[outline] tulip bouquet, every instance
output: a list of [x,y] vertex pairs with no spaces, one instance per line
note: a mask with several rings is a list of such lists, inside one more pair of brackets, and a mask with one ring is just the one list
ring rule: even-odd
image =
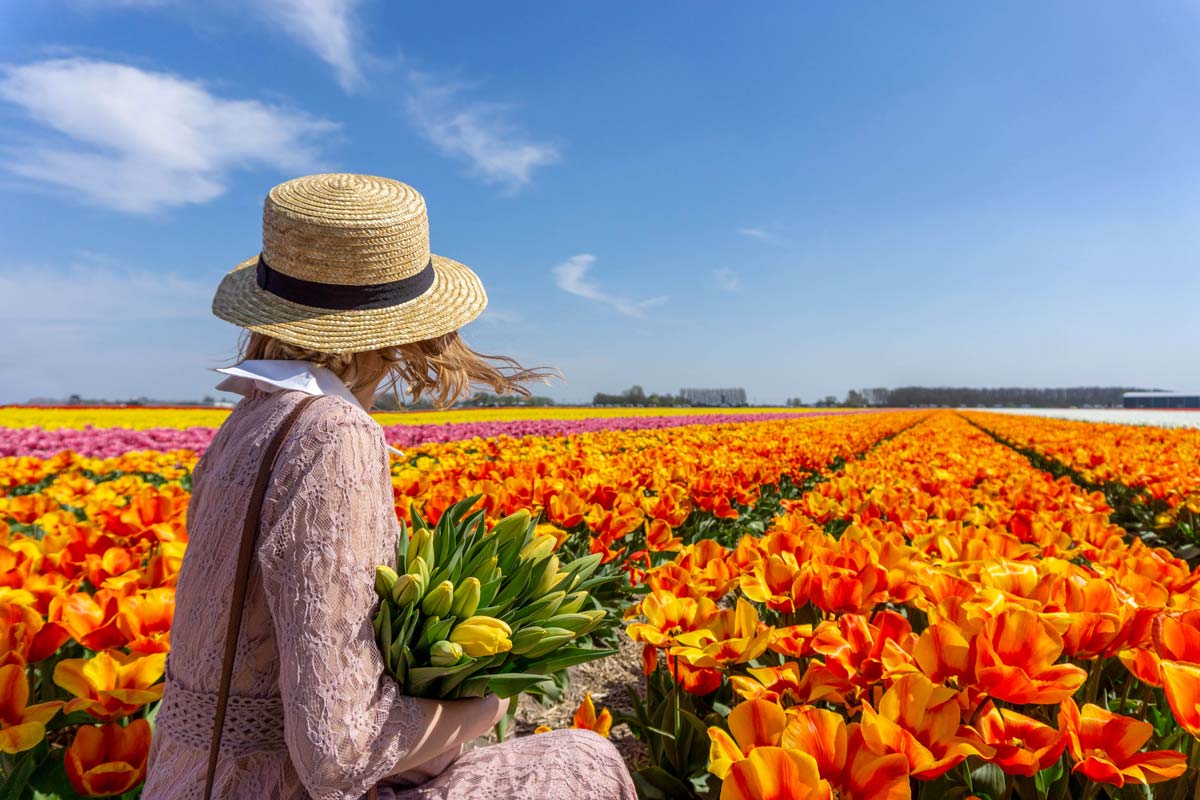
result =
[[431,530],[414,508],[412,534],[403,523],[397,550],[397,568],[378,566],[374,586],[382,601],[374,625],[387,670],[409,696],[449,699],[481,696],[492,693],[506,699],[522,693],[543,694],[557,672],[616,652],[584,645],[585,637],[606,619],[604,609],[589,609],[589,590],[609,578],[591,577],[601,562],[601,554],[588,555],[562,565],[554,552],[555,538],[534,535],[536,524],[527,510],[511,514],[486,531],[483,510],[465,514],[481,497],[477,495],[454,504]]

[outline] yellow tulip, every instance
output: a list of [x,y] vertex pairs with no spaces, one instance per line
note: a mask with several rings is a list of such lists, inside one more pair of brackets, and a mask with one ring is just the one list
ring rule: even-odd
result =
[[508,624],[496,618],[484,616],[473,616],[456,625],[450,634],[449,641],[461,646],[466,654],[474,658],[480,658],[511,650],[512,644],[510,638],[512,631]]

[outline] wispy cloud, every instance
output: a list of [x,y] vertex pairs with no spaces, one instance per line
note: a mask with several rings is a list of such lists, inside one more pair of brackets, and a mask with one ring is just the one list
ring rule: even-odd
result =
[[740,276],[738,272],[728,267],[713,269],[712,274],[718,288],[726,292],[737,292],[740,288]]
[[19,177],[63,189],[87,202],[124,212],[147,213],[170,207],[209,201],[225,191],[232,170],[266,165],[286,172],[307,171],[317,160],[314,141],[338,125],[297,111],[250,100],[230,100],[213,95],[201,84],[170,73],[149,71],[117,63],[76,58],[44,61],[0,69],[0,98],[16,106],[45,130],[17,141],[11,133],[0,152],[0,167]]
[[766,227],[762,226],[744,226],[737,229],[738,234],[746,237],[773,244],[784,244],[786,240],[771,231]]
[[308,49],[334,68],[343,89],[351,91],[362,86],[364,82],[358,58],[360,31],[356,16],[360,0],[252,0],[252,6],[259,10],[265,21],[281,25],[284,31],[301,45]]
[[486,324],[516,324],[524,321],[523,315],[518,312],[489,305],[477,319],[478,322]]
[[[279,31],[332,66],[342,87],[348,92],[360,88],[365,84],[361,68],[361,26],[358,20],[358,10],[362,0],[247,0],[243,4],[232,0],[211,0],[203,6],[206,14],[226,12],[244,8],[256,16],[273,31]],[[84,9],[107,7],[118,9],[147,9],[182,5],[178,0],[69,0],[72,4]]]
[[642,300],[635,300],[610,294],[603,291],[587,277],[597,258],[590,254],[578,254],[552,268],[556,285],[565,292],[609,306],[624,316],[639,318],[644,317],[647,309],[663,304],[668,300],[668,296],[659,296]]
[[511,120],[511,107],[503,104],[470,100],[465,97],[466,85],[438,79],[428,73],[410,69],[406,73],[407,87],[406,108],[416,129],[444,155],[466,162],[473,173],[486,182],[503,186],[507,191],[514,192],[530,184],[534,169],[561,161],[559,149],[549,142],[535,140],[520,130]]
[[76,323],[118,325],[148,321],[165,321],[191,317],[208,318],[211,314],[211,300],[217,285],[169,272],[137,270],[113,265],[114,259],[90,252],[66,269],[35,265],[0,265],[0,318],[19,322],[26,333],[31,325]]

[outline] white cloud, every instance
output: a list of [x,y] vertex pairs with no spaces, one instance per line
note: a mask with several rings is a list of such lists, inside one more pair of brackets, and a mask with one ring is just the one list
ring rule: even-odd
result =
[[10,173],[32,181],[66,189],[91,203],[125,212],[140,213],[210,200],[225,192],[230,171],[263,165],[288,172],[307,171],[317,159],[312,140],[337,128],[335,124],[300,112],[249,100],[232,100],[214,96],[199,83],[168,73],[154,72],[116,63],[75,58],[43,61],[0,70],[0,98],[23,109],[30,119],[48,129],[22,143],[9,142],[0,156],[0,165]]
[[66,269],[54,269],[39,265],[5,266],[0,270],[0,318],[21,323],[24,332],[40,325],[60,326],[78,323],[113,325],[150,321],[177,320],[183,318],[207,318],[211,316],[211,301],[217,285],[168,272],[134,270],[111,265],[113,260],[100,254],[89,253]]
[[310,50],[335,69],[340,85],[348,91],[361,87],[363,80],[357,57],[359,32],[356,16],[359,0],[252,0],[265,22],[282,25],[285,32],[303,46]]
[[495,307],[489,304],[481,315],[477,318],[477,322],[489,324],[514,324],[524,322],[524,317],[519,312]]
[[[250,0],[244,5],[272,30],[279,30],[334,68],[340,85],[349,92],[364,84],[358,56],[361,51],[360,28],[357,18],[357,10],[362,0]],[[81,8],[106,7],[125,9],[146,9],[178,4],[176,0],[72,0],[73,4]],[[204,7],[204,12],[229,11],[243,6],[231,0],[210,0]]]
[[738,272],[728,267],[713,269],[712,273],[717,286],[722,290],[728,292],[734,292],[740,290],[740,276]]
[[536,168],[559,162],[562,158],[554,144],[532,140],[509,120],[509,107],[499,104],[466,100],[462,96],[464,85],[435,80],[430,74],[410,69],[407,74],[408,91],[406,106],[412,122],[420,133],[445,155],[468,162],[474,173],[486,182],[503,185],[508,191],[515,191],[529,184]]
[[766,227],[758,226],[744,226],[737,229],[737,233],[743,236],[774,244],[784,244],[786,240],[771,232]]
[[637,318],[644,317],[647,309],[663,304],[668,300],[668,296],[659,296],[642,300],[634,300],[609,294],[603,291],[588,279],[588,273],[596,261],[595,255],[587,254],[578,254],[552,268],[556,285],[564,291],[611,307],[622,315]]

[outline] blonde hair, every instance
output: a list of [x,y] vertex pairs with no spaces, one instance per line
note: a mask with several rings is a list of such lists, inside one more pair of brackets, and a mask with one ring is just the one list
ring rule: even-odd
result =
[[512,393],[528,398],[532,393],[523,384],[534,381],[549,383],[550,377],[562,377],[555,369],[539,368],[528,369],[506,356],[480,354],[470,348],[456,331],[431,339],[366,351],[349,353],[327,353],[288,343],[259,332],[244,329],[239,339],[236,363],[252,359],[291,359],[308,361],[331,370],[356,394],[368,387],[388,384],[398,400],[401,395],[398,385],[402,382],[413,403],[426,396],[438,407],[444,408],[469,395],[473,385],[487,386],[498,394]]

